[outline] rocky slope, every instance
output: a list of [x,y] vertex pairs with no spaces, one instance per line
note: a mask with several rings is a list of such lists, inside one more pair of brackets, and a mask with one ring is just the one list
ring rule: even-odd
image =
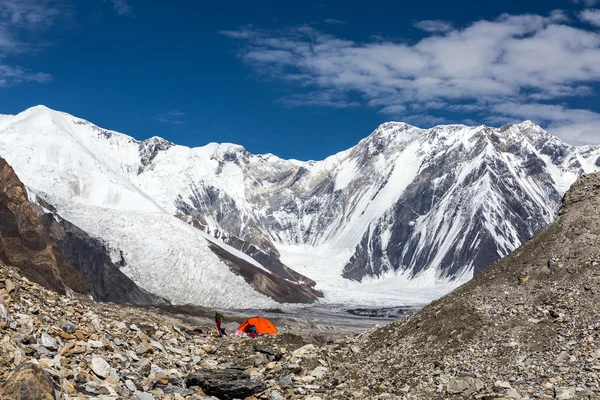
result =
[[[238,145],[213,143],[197,148],[182,147],[156,137],[143,141],[97,127],[87,121],[40,106],[3,118],[0,127],[0,150],[27,185],[62,216],[104,243],[124,266],[121,270],[143,288],[178,303],[233,306],[273,306],[275,301],[289,301],[289,296],[277,297],[302,286],[297,302],[313,302],[319,294],[312,289],[322,290],[327,302],[364,302],[371,294],[373,302],[403,303],[398,294],[418,285],[425,295],[438,285],[469,279],[492,262],[518,247],[555,217],[562,195],[580,174],[599,169],[600,147],[571,147],[530,122],[498,128],[451,125],[424,130],[402,123],[385,123],[352,148],[320,161],[283,160],[273,155],[253,155]],[[216,247],[257,268],[232,267],[209,250]],[[381,285],[369,285],[373,280],[392,278],[384,297]],[[265,280],[301,286],[262,285]],[[227,295],[215,295],[216,284]],[[191,230],[182,221],[200,229]]]
[[316,400],[326,398],[328,389],[322,384],[331,366],[324,350],[293,334],[283,332],[279,335],[262,337],[257,339],[228,337],[220,338],[211,336],[212,320],[201,320],[200,329],[209,335],[195,336],[184,333],[180,328],[191,322],[155,309],[136,308],[78,300],[49,291],[19,275],[18,270],[0,264],[0,398],[19,400],[90,398],[107,399],[207,399],[269,399],[302,398]]
[[414,315],[379,329],[372,330],[358,337],[349,349],[340,347],[338,362],[344,365],[333,381],[338,383],[334,397],[343,398],[346,394],[358,398],[389,398],[390,393],[404,399],[493,398],[513,399],[540,398],[582,399],[595,398],[600,394],[600,328],[597,305],[600,299],[600,174],[590,174],[579,179],[566,195],[558,218],[528,242],[506,257],[494,263],[468,283]]

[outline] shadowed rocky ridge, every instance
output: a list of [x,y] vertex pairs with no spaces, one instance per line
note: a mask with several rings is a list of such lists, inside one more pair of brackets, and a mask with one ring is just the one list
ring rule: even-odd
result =
[[0,228],[1,242],[0,253],[5,262],[20,268],[23,275],[29,279],[61,294],[65,294],[68,289],[84,295],[91,294],[96,301],[139,304],[148,304],[167,303],[164,299],[153,295],[138,287],[112,262],[107,250],[103,244],[72,224],[52,214],[44,212],[43,208],[30,202],[25,187],[5,160],[0,158]]

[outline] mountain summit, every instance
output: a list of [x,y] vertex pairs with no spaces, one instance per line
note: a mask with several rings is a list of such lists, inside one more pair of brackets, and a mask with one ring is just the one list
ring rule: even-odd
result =
[[[354,147],[321,161],[284,160],[272,155],[253,155],[238,145],[213,143],[197,148],[182,147],[157,137],[142,141],[98,127],[89,122],[39,105],[15,116],[0,116],[0,151],[30,190],[57,209],[57,213],[101,240],[122,258],[123,271],[143,288],[175,302],[237,307],[274,305],[273,280],[277,280],[278,301],[294,301],[285,294],[305,285],[322,291],[326,301],[335,302],[353,302],[381,304],[431,300],[513,250],[554,219],[563,193],[581,174],[599,169],[600,147],[572,147],[530,122],[499,127],[452,125],[423,129],[397,122],[385,123]],[[297,285],[283,289],[284,281]]]

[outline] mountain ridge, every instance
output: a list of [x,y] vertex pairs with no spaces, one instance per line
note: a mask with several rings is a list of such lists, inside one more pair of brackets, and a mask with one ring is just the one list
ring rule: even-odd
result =
[[[141,250],[143,238],[123,237],[123,231],[102,223],[103,219],[123,215],[122,224],[136,213],[147,213],[149,221],[162,214],[183,216],[213,238],[225,240],[275,275],[281,264],[317,283],[316,289],[324,292],[326,302],[344,301],[348,292],[369,290],[361,301],[378,303],[379,288],[359,283],[391,275],[403,284],[394,291],[438,288],[466,280],[531,237],[555,217],[562,194],[579,175],[599,169],[600,146],[573,147],[557,139],[530,121],[499,127],[452,125],[423,129],[399,122],[384,123],[353,147],[319,161],[284,160],[273,155],[253,155],[239,145],[213,143],[193,149],[155,137],[140,142],[127,135],[97,127],[90,122],[40,106],[15,116],[0,118],[0,155],[6,155],[27,183],[70,219],[114,248],[125,247],[126,272],[147,290],[188,302],[194,295],[182,296],[173,285],[168,289],[156,283],[171,267],[162,272],[158,264],[172,261],[163,258],[174,252],[184,258],[187,270],[195,270],[196,261],[184,244],[170,242],[160,256],[150,257]],[[134,217],[141,231],[143,218]]]

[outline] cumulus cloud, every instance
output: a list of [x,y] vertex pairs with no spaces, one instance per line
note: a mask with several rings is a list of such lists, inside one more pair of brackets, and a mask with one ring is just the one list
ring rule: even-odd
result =
[[423,21],[419,21],[414,24],[415,27],[424,31],[431,33],[445,33],[454,29],[451,23],[446,21],[440,20],[425,20]]
[[57,19],[69,13],[69,6],[63,0],[0,0],[0,87],[31,82],[41,83],[50,81],[52,77],[48,74],[40,72],[35,72],[11,63],[7,61],[8,56],[15,54],[21,55],[37,51],[37,34],[51,27]]
[[587,23],[595,26],[600,27],[600,10],[596,9],[587,9],[579,13],[579,16],[580,20]]
[[128,3],[124,0],[105,0],[103,1],[111,3],[115,12],[120,16],[127,16],[132,14],[133,12],[133,7]]
[[580,4],[585,6],[588,7],[592,7],[599,3],[600,1],[600,0],[572,0],[572,3],[576,4]]
[[183,119],[187,114],[181,111],[177,110],[173,110],[158,114],[153,118],[160,122],[169,124],[174,125],[180,125],[184,123]]
[[[462,114],[460,120],[476,116],[481,122],[492,118],[508,120],[531,119],[551,128],[559,128],[564,138],[569,125],[575,130],[584,126],[588,133],[594,123],[600,129],[600,118],[590,111],[574,110],[557,105],[572,97],[588,96],[594,93],[593,85],[600,80],[600,36],[598,32],[573,26],[563,11],[555,11],[547,15],[502,15],[492,20],[479,20],[459,29],[439,24],[435,30],[430,26],[432,34],[416,42],[375,40],[366,42],[358,42],[335,36],[306,25],[276,30],[268,30],[247,26],[223,34],[241,41],[238,56],[264,78],[284,81],[303,93],[278,101],[289,106],[309,105],[339,107],[338,101],[327,101],[326,93],[335,93],[338,99],[344,99],[343,93],[362,100],[361,104],[398,119],[428,121],[416,124],[422,125],[435,121],[442,122],[448,112]],[[570,138],[591,136],[573,133]]]

